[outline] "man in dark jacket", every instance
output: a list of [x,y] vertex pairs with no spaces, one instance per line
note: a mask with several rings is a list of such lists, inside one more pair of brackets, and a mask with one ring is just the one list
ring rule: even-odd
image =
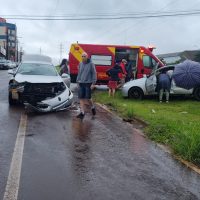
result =
[[78,96],[80,100],[80,108],[81,112],[77,115],[77,118],[83,119],[85,115],[85,104],[89,103],[91,107],[92,114],[94,115],[96,114],[96,110],[91,97],[91,91],[95,86],[96,81],[97,79],[97,75],[95,66],[90,60],[86,52],[85,51],[82,55],[82,62],[79,64],[78,69],[77,83],[78,85]]

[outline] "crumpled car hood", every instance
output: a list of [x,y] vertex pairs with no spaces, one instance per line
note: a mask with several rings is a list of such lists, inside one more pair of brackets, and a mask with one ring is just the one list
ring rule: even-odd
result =
[[35,83],[48,83],[63,82],[62,78],[59,76],[50,76],[34,75],[28,75],[16,74],[15,79],[16,81],[20,83],[24,82]]

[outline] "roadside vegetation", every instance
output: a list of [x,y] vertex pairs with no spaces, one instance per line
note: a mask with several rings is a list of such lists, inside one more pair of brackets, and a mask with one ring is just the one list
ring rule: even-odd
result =
[[57,65],[55,66],[57,71],[58,71],[59,74],[60,72],[60,67],[61,66]]
[[192,99],[173,98],[169,104],[165,103],[159,103],[156,98],[150,99],[138,100],[128,99],[124,99],[119,91],[114,98],[108,96],[107,92],[102,92],[98,91],[94,93],[94,97],[97,102],[104,104],[111,107],[123,118],[130,120],[134,118],[138,118],[145,121],[148,124],[145,129],[145,132],[148,137],[156,142],[165,144],[169,146],[175,154],[188,161],[192,162],[200,167],[200,103]]

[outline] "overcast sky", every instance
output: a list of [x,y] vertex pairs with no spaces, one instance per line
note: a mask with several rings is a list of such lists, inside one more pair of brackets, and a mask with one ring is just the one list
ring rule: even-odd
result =
[[[154,18],[113,20],[75,21],[24,21],[11,19],[6,21],[12,23],[16,23],[18,31],[18,35],[20,43],[26,53],[40,53],[40,49],[43,54],[51,56],[54,60],[58,62],[60,57],[60,43],[63,45],[62,57],[67,57],[71,43],[78,41],[80,43],[136,45],[142,45],[146,46],[153,43],[157,48],[154,54],[167,53],[186,50],[200,49],[200,15],[193,15],[191,16],[186,16]],[[183,10],[192,10],[200,8],[200,0],[144,0],[71,0],[5,0],[0,7],[0,17],[6,15],[51,15],[67,15],[72,14],[78,17],[81,14],[116,13],[153,12],[151,11],[161,12]]]

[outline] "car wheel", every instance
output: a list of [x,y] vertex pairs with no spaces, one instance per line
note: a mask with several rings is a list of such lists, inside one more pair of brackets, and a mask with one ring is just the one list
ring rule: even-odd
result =
[[129,98],[140,99],[142,99],[144,95],[143,91],[139,88],[135,87],[132,88],[131,87],[128,93]]
[[194,92],[194,96],[196,100],[200,101],[200,87],[199,87],[197,88],[196,88]]
[[14,100],[12,97],[12,94],[13,93],[9,92],[9,98],[8,96],[9,105],[16,105],[17,101],[18,100]]

